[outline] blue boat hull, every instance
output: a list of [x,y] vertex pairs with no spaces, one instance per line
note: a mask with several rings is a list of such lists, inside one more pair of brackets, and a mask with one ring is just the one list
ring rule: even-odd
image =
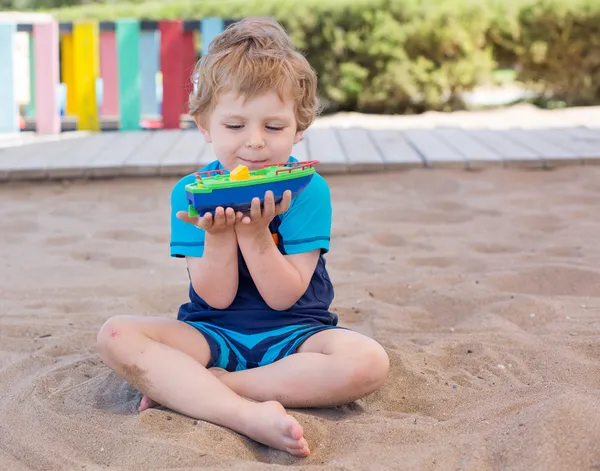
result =
[[225,208],[230,207],[237,211],[245,212],[249,209],[253,198],[258,197],[261,201],[261,206],[264,200],[265,193],[270,190],[273,192],[276,205],[282,200],[284,191],[289,190],[292,192],[292,198],[297,196],[308,184],[312,178],[312,174],[301,177],[274,182],[214,190],[210,193],[203,194],[187,192],[188,204],[196,210],[201,217],[208,212],[214,215],[216,208],[220,206]]

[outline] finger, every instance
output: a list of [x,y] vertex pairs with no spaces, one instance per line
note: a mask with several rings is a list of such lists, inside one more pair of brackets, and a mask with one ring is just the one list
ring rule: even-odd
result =
[[190,217],[187,211],[179,211],[176,213],[176,217],[184,222],[196,225],[198,224],[199,218],[198,216]]
[[225,215],[225,213],[224,208],[219,206],[220,207],[217,207],[215,211],[215,215],[213,224],[216,226],[220,227],[226,224]]
[[273,192],[270,190],[265,193],[264,204],[263,216],[269,220],[273,218],[275,214],[275,202]]
[[250,215],[250,219],[255,221],[261,218],[261,213],[260,200],[258,197],[254,197],[251,204]]
[[226,224],[229,225],[233,225],[236,221],[236,215],[234,210],[230,207],[228,207],[225,212]]
[[282,201],[279,204],[277,208],[277,214],[281,214],[285,212],[289,209],[291,202],[291,192],[290,190],[286,190],[283,195]]
[[239,212],[239,210],[236,214],[236,222],[242,224],[249,224],[252,222],[251,218],[242,212]]
[[198,224],[198,226],[205,230],[207,230],[211,228],[213,224],[213,218],[212,213],[208,212],[204,214],[204,215],[200,220]]

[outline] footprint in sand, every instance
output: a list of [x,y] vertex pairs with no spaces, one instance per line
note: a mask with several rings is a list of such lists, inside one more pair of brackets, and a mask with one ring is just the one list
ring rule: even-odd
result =
[[438,257],[417,257],[409,259],[408,262],[415,266],[422,267],[433,267],[442,268],[452,266],[458,263],[456,259],[452,257],[444,257],[440,256]]
[[600,273],[595,271],[560,265],[549,265],[530,269],[519,270],[518,273],[493,274],[488,277],[486,284],[492,286],[501,291],[548,296],[585,296],[596,297],[600,296]]
[[567,223],[561,218],[551,215],[527,215],[529,216],[518,217],[513,219],[514,225],[519,228],[529,230],[536,233],[551,234],[557,232],[567,227]]
[[495,254],[516,253],[521,251],[522,249],[518,247],[495,243],[480,243],[471,245],[471,248],[477,252],[487,254]]
[[105,253],[94,251],[86,251],[84,252],[72,252],[70,255],[73,259],[84,262],[102,262],[107,264],[112,268],[120,270],[135,269],[148,266],[148,262],[142,258],[138,257],[111,257]]
[[81,241],[84,237],[68,236],[57,236],[53,237],[49,237],[44,240],[44,244],[48,246],[61,246],[70,245]]
[[381,273],[381,264],[374,260],[368,257],[364,256],[355,256],[353,257],[345,257],[341,259],[336,262],[336,269],[341,270],[345,270],[349,272],[355,272],[373,274]]
[[435,201],[431,202],[428,206],[433,209],[444,211],[460,211],[469,209],[468,207],[459,203],[451,201],[442,200],[440,201]]
[[142,240],[150,240],[153,238],[145,232],[128,229],[124,229],[122,230],[118,230],[100,231],[93,234],[94,238],[113,241],[130,241],[134,242]]
[[371,235],[371,239],[373,243],[378,244],[385,247],[396,247],[405,246],[407,243],[405,239],[399,235],[391,232],[379,232]]
[[109,255],[101,252],[95,251],[84,251],[80,252],[71,252],[70,257],[75,260],[86,262],[105,262],[109,259]]
[[143,267],[148,266],[148,262],[142,258],[138,257],[113,257],[108,260],[109,266],[113,268],[121,270],[126,269],[135,269]]
[[551,302],[546,302],[541,298],[536,296],[520,295],[514,295],[507,299],[501,300],[488,306],[489,312],[498,316],[502,319],[510,322],[522,329],[526,331],[533,329],[539,329],[540,326],[548,324],[560,317],[556,304]]
[[9,219],[11,220],[6,220],[0,223],[0,231],[4,234],[20,234],[29,233],[37,231],[39,227],[38,223],[34,221],[25,220]]
[[386,210],[376,210],[362,213],[358,216],[366,221],[388,222],[395,223],[409,223],[438,225],[463,223],[472,220],[473,214],[471,211],[467,212],[429,211],[408,210],[390,212]]
[[582,248],[578,246],[558,246],[554,247],[550,247],[542,250],[542,253],[545,255],[557,257],[572,258],[578,259],[583,257],[584,255]]

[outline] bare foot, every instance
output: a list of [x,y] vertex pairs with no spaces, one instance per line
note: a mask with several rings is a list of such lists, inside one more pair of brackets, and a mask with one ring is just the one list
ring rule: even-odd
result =
[[261,403],[255,403],[248,408],[247,425],[243,427],[243,433],[254,440],[277,449],[285,451],[295,456],[299,456],[303,457],[308,456],[310,452],[307,441],[303,436],[303,430],[301,426],[292,416],[288,415],[285,409],[279,402],[273,401],[268,401]]
[[138,408],[138,412],[141,412],[147,409],[155,407],[159,405],[159,404],[151,399],[147,396],[144,395],[141,400]]

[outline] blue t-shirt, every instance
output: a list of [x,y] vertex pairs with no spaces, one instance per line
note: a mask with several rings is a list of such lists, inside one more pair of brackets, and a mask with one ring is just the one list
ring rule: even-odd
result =
[[[294,306],[284,311],[276,311],[270,308],[262,298],[252,279],[238,247],[239,285],[235,299],[227,309],[221,310],[210,307],[195,291],[190,281],[189,293],[190,301],[181,305],[177,319],[184,321],[203,321],[241,332],[253,332],[296,324],[337,325],[338,317],[328,310],[335,294],[326,267],[326,263],[323,255],[329,251],[330,245],[331,215],[332,211],[329,188],[325,180],[315,173],[309,184],[297,197],[293,198],[289,210],[274,218],[270,225],[271,234],[277,234],[277,246],[282,254],[295,254],[319,249],[321,253],[314,273],[307,290]],[[171,199],[171,229],[170,254],[174,257],[202,257],[205,231],[175,217],[178,211],[185,211],[189,208],[184,186],[195,181],[195,174],[189,174],[178,181],[172,190]],[[200,171],[222,169],[220,162],[214,160]],[[292,157],[289,161],[297,161]]]

